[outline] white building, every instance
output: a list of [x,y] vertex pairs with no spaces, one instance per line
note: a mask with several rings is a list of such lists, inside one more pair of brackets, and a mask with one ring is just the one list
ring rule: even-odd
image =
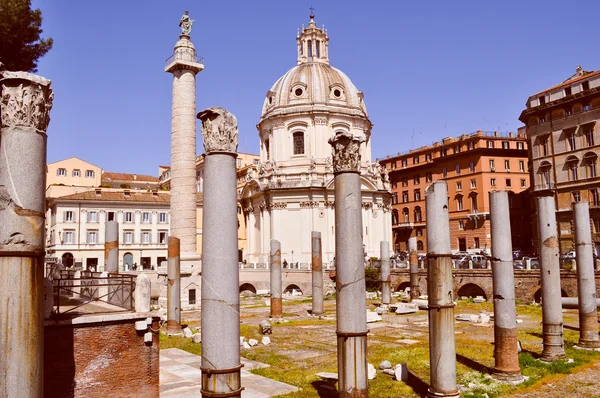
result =
[[386,176],[377,162],[371,162],[371,123],[368,117],[363,95],[343,72],[329,65],[328,34],[316,26],[313,14],[309,26],[301,31],[297,38],[298,52],[297,65],[284,74],[267,93],[258,125],[261,163],[258,173],[249,173],[242,194],[241,201],[247,229],[248,248],[245,256],[247,262],[267,263],[269,255],[270,239],[281,241],[282,259],[289,263],[311,263],[311,231],[320,231],[322,235],[323,262],[331,262],[335,255],[334,202],[334,176],[332,170],[332,149],[327,140],[337,133],[347,132],[366,138],[361,148],[361,168],[363,223],[363,240],[367,256],[380,257],[380,241],[391,241],[391,197]]
[[88,191],[49,199],[48,208],[49,222],[47,222],[47,256],[54,257],[67,267],[75,265],[88,269],[104,270],[105,221],[115,220],[119,222],[119,271],[132,270],[132,265],[137,264],[137,270],[155,268],[167,259],[167,249],[169,230],[169,192],[147,192],[132,190],[120,190],[97,188]]

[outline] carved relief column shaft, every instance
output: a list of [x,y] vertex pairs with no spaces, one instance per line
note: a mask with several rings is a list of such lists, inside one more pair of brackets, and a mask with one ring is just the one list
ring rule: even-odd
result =
[[203,70],[204,66],[196,57],[194,47],[188,35],[182,34],[175,46],[174,53],[164,71],[173,74],[172,109],[171,160],[171,212],[170,235],[179,238],[181,243],[181,262],[191,261],[200,262],[200,257],[196,250],[196,171],[195,167],[196,151],[196,74]]
[[240,334],[239,293],[237,196],[236,181],[236,153],[238,141],[238,130],[236,118],[223,108],[212,107],[199,113],[198,118],[202,120],[202,130],[204,147],[206,154],[204,165],[203,232],[202,236],[203,264],[201,290],[202,370],[201,392],[203,397],[240,397],[242,389],[241,382],[241,370],[239,338]]
[[338,371],[339,379],[338,385],[339,397],[368,397],[366,304],[365,297],[366,293],[362,233],[361,182],[360,181],[360,146],[364,139],[343,132],[331,138],[329,142],[333,147],[333,166],[335,177],[335,240],[337,279],[336,283]]
[[1,117],[0,142],[0,328],[0,368],[2,372],[0,379],[0,395],[12,396],[42,397],[43,393],[44,309],[43,299],[44,287],[44,229],[47,129],[53,97],[50,80],[24,72],[4,72],[0,79],[1,94],[0,113]]

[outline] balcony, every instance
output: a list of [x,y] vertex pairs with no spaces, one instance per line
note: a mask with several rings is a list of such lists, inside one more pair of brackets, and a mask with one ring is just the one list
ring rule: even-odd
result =
[[534,185],[534,191],[542,191],[555,190],[556,188],[556,184],[554,183],[545,183],[543,184],[538,184]]
[[169,66],[170,64],[176,60],[179,61],[183,61],[196,63],[203,64],[203,57],[198,56],[194,51],[194,53],[186,52],[177,52],[172,54],[169,58],[167,58],[165,62],[165,66]]
[[414,227],[414,223],[412,222],[401,222],[393,225],[394,228],[403,229],[413,229]]

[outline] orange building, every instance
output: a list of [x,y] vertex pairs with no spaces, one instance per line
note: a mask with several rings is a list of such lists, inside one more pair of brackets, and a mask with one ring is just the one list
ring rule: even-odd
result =
[[528,190],[530,183],[527,164],[527,141],[524,135],[510,133],[506,136],[479,131],[470,135],[465,134],[457,138],[449,137],[433,144],[380,160],[380,164],[388,171],[393,195],[392,225],[393,229],[393,247],[396,252],[408,251],[408,238],[416,236],[418,253],[427,252],[425,192],[428,185],[435,180],[446,180],[448,184],[451,245],[453,251],[485,252],[490,253],[489,190],[509,190],[513,244],[514,248],[531,249],[531,203]]
[[600,71],[585,71],[579,66],[576,73],[560,84],[528,97],[526,108],[521,114],[519,119],[524,123],[529,144],[534,195],[551,194],[555,197],[560,248],[562,254],[575,249],[572,202],[589,201],[592,233],[596,254],[600,254],[600,177],[598,173],[598,159],[600,155],[600,135],[598,125],[600,121]]

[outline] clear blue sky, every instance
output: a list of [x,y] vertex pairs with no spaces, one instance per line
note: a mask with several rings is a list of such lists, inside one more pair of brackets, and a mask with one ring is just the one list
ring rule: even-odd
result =
[[[265,95],[275,81],[296,63],[296,29],[309,22],[309,6],[314,5],[317,25],[325,24],[330,34],[330,63],[345,72],[364,94],[373,128],[373,156],[380,158],[452,136],[483,130],[515,131],[520,124],[518,117],[530,95],[562,81],[574,73],[578,64],[586,70],[600,70],[600,53],[597,47],[600,1],[579,1],[573,4],[562,1],[426,1],[313,1],[117,1],[33,0],[33,7],[42,9],[44,37],[54,37],[54,48],[40,60],[38,73],[52,80],[55,96],[48,133],[48,162],[77,156],[107,170],[156,175],[158,164],[170,164],[171,75],[164,72],[164,60],[171,55],[180,31],[177,22],[185,9],[196,20],[191,36],[198,52],[205,60],[205,69],[197,78],[197,111],[213,105],[225,107],[237,116],[240,129],[240,151],[258,153],[258,139],[256,127]],[[198,153],[202,152],[199,132]]]

